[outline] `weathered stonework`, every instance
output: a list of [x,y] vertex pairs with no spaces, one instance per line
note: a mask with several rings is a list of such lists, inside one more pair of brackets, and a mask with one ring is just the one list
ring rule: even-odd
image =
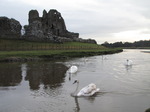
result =
[[41,17],[39,17],[39,14],[37,10],[31,10],[29,13],[29,25],[24,26],[25,31],[25,35],[24,35],[26,39],[36,41],[42,41],[59,42],[70,41],[74,39],[79,37],[79,35],[78,33],[74,33],[67,31],[64,20],[61,15],[58,11],[53,9],[54,10],[50,10],[47,14],[46,10],[43,11],[43,16]]
[[0,38],[10,38],[14,39],[22,37],[21,36],[21,30],[22,26],[20,25],[19,21],[16,20],[11,18],[12,19],[10,19],[6,17],[0,17]]
[[[61,15],[57,10],[53,9],[48,12],[45,9],[41,18],[37,10],[33,10],[29,11],[29,18],[28,20],[29,24],[24,26],[24,30],[20,30],[22,29],[22,27],[18,21],[14,19],[10,19],[6,17],[0,17],[0,38],[19,39],[24,39],[32,41],[48,42],[52,42],[59,43],[75,41],[78,42],[92,43],[96,43],[96,41],[92,39],[85,39],[79,38],[79,33],[69,32],[66,27],[63,17]],[[21,34],[22,32],[22,36]]]

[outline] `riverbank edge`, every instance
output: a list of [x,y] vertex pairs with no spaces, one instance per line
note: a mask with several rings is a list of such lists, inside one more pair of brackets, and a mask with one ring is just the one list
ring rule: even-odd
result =
[[118,53],[123,52],[123,49],[106,49],[108,50],[92,51],[68,51],[70,52],[66,51],[60,53],[50,54],[49,55],[45,54],[36,56],[37,55],[33,56],[27,56],[23,57],[19,56],[11,56],[5,57],[0,59],[0,62],[22,62],[37,61],[44,61],[62,59],[76,58],[79,57],[86,57],[90,56],[103,55]]

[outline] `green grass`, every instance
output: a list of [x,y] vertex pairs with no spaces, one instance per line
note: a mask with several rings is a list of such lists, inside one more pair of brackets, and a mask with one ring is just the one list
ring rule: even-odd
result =
[[33,42],[22,40],[16,40],[4,39],[0,39],[0,50],[3,51],[1,50],[6,51],[10,51],[15,50],[13,51],[22,50],[20,51],[29,50],[58,50],[56,49],[60,50],[64,50],[73,49],[73,50],[78,49],[102,49],[105,47],[95,44],[86,43],[74,42],[67,42],[63,44],[50,43],[38,42]]
[[110,54],[114,53],[119,52],[122,50],[120,49],[109,49],[105,47],[95,44],[86,43],[74,42],[68,42],[63,44],[49,43],[37,42],[33,42],[22,40],[14,40],[4,39],[0,39],[0,60],[2,60],[6,58],[16,57],[23,58],[29,58],[27,57],[36,58],[34,57],[41,58],[57,57],[77,57],[88,56],[104,54]]
[[52,56],[52,57],[56,56],[60,56],[75,57],[90,56],[104,54],[110,54],[120,52],[120,49],[106,49],[102,50],[66,50],[68,51],[64,50],[47,50],[31,51],[0,51],[0,57],[1,59],[11,57],[20,57],[24,58],[29,57],[43,57],[43,58],[48,56]]

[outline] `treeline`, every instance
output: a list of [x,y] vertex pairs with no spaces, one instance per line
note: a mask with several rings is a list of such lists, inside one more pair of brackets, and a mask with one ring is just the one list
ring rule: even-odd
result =
[[128,47],[133,48],[137,48],[142,47],[140,48],[145,47],[150,47],[150,40],[139,40],[141,41],[136,41],[132,43],[130,42],[122,42],[108,43],[107,41],[100,45],[107,47],[126,47],[127,48]]

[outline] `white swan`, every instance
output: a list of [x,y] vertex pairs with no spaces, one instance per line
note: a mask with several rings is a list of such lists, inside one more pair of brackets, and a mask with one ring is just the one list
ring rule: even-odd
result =
[[133,62],[132,60],[128,60],[127,58],[125,65],[127,66],[131,66]]
[[77,72],[78,71],[78,67],[74,65],[69,68],[69,73],[72,74]]
[[88,60],[88,58],[84,57],[84,62],[86,63]]
[[74,96],[92,96],[96,93],[100,91],[100,89],[96,87],[96,85],[92,83],[87,86],[83,88],[76,94],[77,90],[78,90],[79,82],[78,80],[75,80],[73,84],[77,83],[77,87],[74,93],[71,94]]

